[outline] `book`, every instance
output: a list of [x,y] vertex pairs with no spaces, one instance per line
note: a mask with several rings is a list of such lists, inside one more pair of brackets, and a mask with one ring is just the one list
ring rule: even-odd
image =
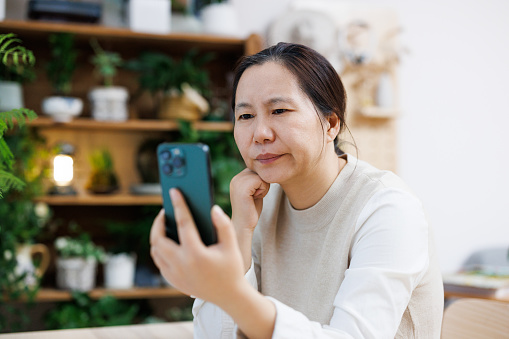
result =
[[497,299],[509,297],[509,275],[505,274],[496,274],[483,270],[475,270],[471,271],[465,271],[449,274],[443,274],[444,292],[447,294],[453,294],[470,295],[473,297],[480,297]]

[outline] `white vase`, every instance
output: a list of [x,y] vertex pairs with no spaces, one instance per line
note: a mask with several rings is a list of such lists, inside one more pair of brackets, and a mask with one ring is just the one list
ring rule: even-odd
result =
[[171,28],[171,4],[170,0],[130,0],[129,5],[129,26],[131,30],[138,32],[165,34],[170,32]]
[[6,0],[0,0],[0,21],[4,20],[5,19],[6,9]]
[[134,284],[136,257],[134,253],[130,254],[126,253],[121,253],[114,255],[109,255],[104,266],[104,271],[105,287],[113,289],[125,289],[132,288]]
[[[42,276],[48,267],[50,260],[50,256],[49,249],[43,244],[25,244],[17,247],[16,254],[16,260],[17,262],[15,270],[16,276],[25,275],[23,282],[27,287],[33,287],[37,285],[38,281]],[[40,263],[38,267],[34,266],[33,259],[35,255],[41,255]]]
[[128,117],[127,101],[129,97],[127,89],[123,87],[98,87],[93,89],[89,93],[89,97],[92,107],[92,116],[95,120],[104,121],[126,121]]
[[18,109],[24,107],[24,102],[22,85],[16,82],[10,81],[0,81],[0,112],[7,111],[14,109]]
[[87,259],[75,257],[76,258],[57,258],[56,264],[57,268],[57,285],[60,289],[75,290],[84,292],[92,290],[95,286],[96,271],[97,261],[92,258]]
[[201,12],[201,18],[203,26],[203,31],[206,33],[222,35],[239,36],[240,31],[238,23],[237,14],[233,5],[226,3],[214,3],[216,4],[211,4],[204,7]]
[[394,98],[391,78],[390,74],[385,72],[380,77],[376,94],[376,105],[381,108],[394,108]]
[[81,113],[83,108],[83,101],[79,98],[59,96],[52,96],[44,99],[42,103],[42,111],[46,114],[52,116],[54,121],[63,123],[70,122],[73,118]]

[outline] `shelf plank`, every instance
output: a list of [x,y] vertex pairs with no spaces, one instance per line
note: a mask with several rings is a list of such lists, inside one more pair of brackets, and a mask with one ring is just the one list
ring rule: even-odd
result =
[[[133,131],[178,131],[178,122],[171,120],[151,120],[133,119],[122,122],[115,122],[99,121],[87,118],[77,118],[68,123],[59,123],[52,120],[50,117],[40,116],[28,125],[41,128],[64,129],[76,129],[99,130]],[[193,127],[198,130],[214,131],[221,132],[229,132],[233,130],[233,125],[231,122],[215,121],[199,121],[193,123]]]
[[123,194],[101,195],[90,195],[86,194],[73,196],[67,196],[49,195],[36,198],[35,201],[40,202],[44,202],[50,205],[57,206],[113,206],[158,205],[162,205],[162,197],[159,195],[133,195],[125,193]]
[[209,45],[217,50],[228,51],[243,51],[245,42],[244,39],[232,37],[208,34],[190,33],[179,33],[157,34],[134,32],[127,28],[121,28],[109,27],[95,24],[66,23],[45,21],[25,20],[5,20],[0,22],[0,32],[4,31],[8,31],[20,34],[27,32],[33,34],[46,35],[50,33],[67,32],[72,33],[87,39],[91,37],[100,37],[110,39],[116,39],[138,41],[142,40],[147,41],[155,41],[168,42],[178,44],[199,44],[203,47]]
[[[89,292],[90,297],[93,299],[98,299],[106,295],[111,295],[119,299],[130,299],[161,298],[173,298],[186,297],[186,295],[172,287],[162,287],[158,288],[148,287],[136,287],[129,289],[116,289],[96,288]],[[68,301],[72,299],[70,291],[46,288],[41,288],[38,293],[35,299],[36,302],[51,302]]]

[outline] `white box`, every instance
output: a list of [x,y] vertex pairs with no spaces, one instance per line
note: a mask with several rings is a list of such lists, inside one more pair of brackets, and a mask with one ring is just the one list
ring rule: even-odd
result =
[[0,21],[4,20],[5,19],[6,11],[6,1],[4,0],[0,0]]
[[129,7],[129,26],[131,30],[138,32],[164,34],[170,32],[171,28],[171,0],[130,0]]

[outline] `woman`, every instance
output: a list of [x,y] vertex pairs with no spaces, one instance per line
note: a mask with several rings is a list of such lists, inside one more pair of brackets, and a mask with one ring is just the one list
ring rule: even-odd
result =
[[175,208],[181,246],[165,237],[163,212],[155,219],[151,234],[152,256],[165,278],[184,293],[198,297],[193,306],[195,338],[230,338],[237,332],[252,338],[439,338],[443,307],[442,283],[428,226],[420,203],[394,173],[379,170],[337,149],[338,136],[345,126],[346,95],[340,78],[326,59],[313,50],[301,45],[281,43],[240,61],[235,73],[232,104],[235,114],[234,137],[247,168],[232,179],[231,186],[232,220],[216,206],[211,211],[218,235],[218,244],[208,247],[202,245],[184,199],[176,189],[169,191]]

